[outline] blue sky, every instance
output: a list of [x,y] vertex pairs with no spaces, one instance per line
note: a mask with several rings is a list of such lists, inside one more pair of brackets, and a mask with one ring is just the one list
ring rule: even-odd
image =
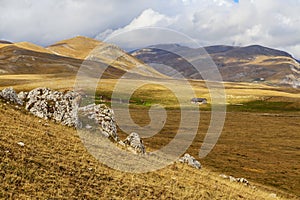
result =
[[170,0],[166,1],[156,0],[145,0],[141,1],[131,0],[87,0],[83,1],[73,0],[1,0],[0,13],[0,39],[9,40],[14,42],[23,41],[27,41],[46,46],[63,39],[69,38],[80,35],[102,39],[111,34],[117,33],[121,31],[150,26],[169,28],[183,33],[195,39],[202,45],[224,44],[229,45],[243,45],[258,44],[274,48],[278,48],[292,53],[295,57],[300,58],[300,17],[299,13],[300,1],[292,0],[242,0],[238,2],[237,0]]

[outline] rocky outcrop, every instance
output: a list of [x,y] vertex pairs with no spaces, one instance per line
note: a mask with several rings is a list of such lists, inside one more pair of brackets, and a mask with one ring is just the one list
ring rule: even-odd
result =
[[[104,136],[112,139],[117,142],[119,139],[117,133],[117,129],[113,110],[108,107],[104,104],[98,104],[100,105],[93,104],[91,104],[86,106],[78,108],[79,115],[87,118],[94,121],[99,127],[101,132]],[[85,122],[86,123],[82,125],[87,129],[91,129],[92,127],[90,124]]]
[[132,132],[123,142],[127,148],[128,149],[133,152],[139,154],[144,154],[145,152],[145,147],[142,140],[139,135],[138,133]]
[[0,92],[0,97],[1,97],[5,100],[6,100],[15,104],[22,105],[23,105],[23,102],[18,96],[14,89],[10,87],[11,88],[6,88],[1,91]]
[[20,92],[18,95],[11,87],[0,91],[0,97],[15,104],[25,105],[25,109],[37,117],[48,120],[52,120],[63,125],[72,126],[89,129],[98,129],[106,137],[110,139],[114,142],[137,154],[145,154],[145,147],[140,137],[137,133],[132,133],[123,141],[120,140],[117,133],[117,127],[113,110],[108,107],[104,104],[91,104],[83,107],[79,107],[82,98],[80,94],[73,91],[61,92],[52,90],[48,88],[37,88],[28,92]]
[[48,119],[52,119],[55,121],[64,125],[78,127],[79,123],[77,115],[77,110],[80,103],[81,97],[78,93],[71,91],[65,93],[57,91],[54,91],[48,88],[38,88],[31,91],[26,95],[20,94],[21,97],[26,96],[24,102],[25,100],[25,109],[34,115],[41,118]]
[[191,166],[197,169],[201,169],[201,165],[199,161],[198,161],[192,156],[187,153],[185,154],[184,155],[184,156],[180,158],[179,159],[178,161],[182,163],[186,163]]

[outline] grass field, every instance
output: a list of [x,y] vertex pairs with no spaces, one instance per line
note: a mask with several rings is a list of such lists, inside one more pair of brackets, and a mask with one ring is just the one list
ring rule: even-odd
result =
[[[289,199],[300,197],[300,162],[299,146],[300,142],[300,91],[296,89],[281,88],[257,84],[237,83],[225,83],[227,102],[227,113],[225,125],[221,136],[212,152],[205,158],[200,160],[205,169],[199,171],[180,165],[173,165],[157,172],[140,175],[126,174],[114,171],[100,164],[89,155],[84,149],[74,130],[50,123],[50,126],[43,126],[43,123],[38,123],[38,119],[7,107],[1,104],[1,158],[1,172],[11,173],[8,177],[1,174],[5,184],[1,187],[0,195],[26,195],[18,197],[47,194],[49,198],[56,195],[62,197],[67,195],[93,198],[104,195],[113,197],[144,198],[165,196],[170,198],[221,199],[261,199],[268,198],[268,194],[272,192]],[[157,80],[156,84],[148,84],[135,91],[132,97],[131,115],[137,124],[144,126],[149,123],[148,110],[153,104],[161,104],[167,108],[168,117],[165,125],[161,132],[153,137],[144,140],[147,148],[153,150],[161,147],[170,142],[176,133],[180,119],[180,110],[173,93],[162,85],[176,85],[179,92],[186,89],[180,80]],[[0,90],[11,85],[17,90],[30,90],[37,87],[48,87],[61,90],[72,89],[74,82],[74,76],[64,75],[0,75]],[[201,117],[198,133],[188,152],[197,157],[210,120],[210,104],[200,105]],[[246,178],[266,192],[258,191],[254,192],[246,188],[225,182],[217,177],[221,173]],[[102,79],[97,88],[97,101],[101,95],[109,100],[117,80],[113,79]],[[209,92],[202,81],[191,81],[197,96],[204,97],[210,102]],[[126,80],[124,87],[131,87],[146,82],[142,79]],[[186,96],[184,106],[192,111],[200,106],[190,104],[190,96]],[[15,144],[20,140],[25,140],[26,148],[21,149]],[[127,134],[120,132],[120,136],[124,138]],[[7,150],[14,153],[5,154]]]
[[[103,165],[92,157],[86,150],[81,142],[74,129],[55,124],[51,122],[42,120],[17,109],[14,106],[6,105],[2,101],[0,104],[0,114],[1,124],[0,133],[1,137],[0,144],[0,179],[1,183],[0,188],[0,198],[7,199],[105,199],[220,199],[272,199],[269,194],[272,192],[278,194],[278,199],[296,199],[294,195],[282,194],[277,188],[271,187],[263,187],[252,182],[256,189],[248,187],[219,178],[219,174],[210,170],[207,162],[202,161],[205,167],[201,170],[197,170],[188,166],[177,163],[160,170],[143,174],[131,174],[113,170]],[[16,143],[22,142],[26,145],[23,148]]]

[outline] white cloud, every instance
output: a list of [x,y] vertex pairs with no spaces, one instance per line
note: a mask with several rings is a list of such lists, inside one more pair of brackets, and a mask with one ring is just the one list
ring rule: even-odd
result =
[[[284,2],[277,0],[250,1],[242,0],[237,4],[232,1],[224,0],[204,1],[182,0],[181,9],[175,17],[158,12],[154,10],[146,10],[127,25],[111,33],[114,34],[134,28],[146,26],[154,26],[170,28],[184,33],[198,40],[199,44],[208,45],[216,44],[241,45],[259,44],[275,48],[289,49],[294,56],[300,59],[300,52],[297,50],[300,43],[300,18],[298,12],[300,5],[300,1],[288,0]],[[161,41],[161,36],[156,40]],[[169,41],[166,35],[165,41]],[[153,37],[149,37],[153,41]],[[136,43],[139,43],[138,38]]]
[[[300,42],[300,17],[299,12],[300,0],[240,0],[238,4],[231,0],[170,0],[166,1],[156,0],[146,0],[142,1],[130,0],[88,0],[84,1],[74,0],[1,0],[0,13],[0,39],[5,39],[17,42],[25,40],[43,45],[47,45],[59,40],[79,35],[84,35],[90,37],[104,38],[112,34],[116,34],[136,28],[151,26],[170,28],[183,33],[196,39],[203,45],[222,44],[233,44],[240,45],[259,44],[275,48],[281,48],[289,50],[295,57],[300,58],[299,46]],[[152,42],[170,41],[169,39],[174,37],[163,37],[159,35],[148,35],[148,40]],[[137,34],[131,38],[131,42],[142,43],[141,39]]]

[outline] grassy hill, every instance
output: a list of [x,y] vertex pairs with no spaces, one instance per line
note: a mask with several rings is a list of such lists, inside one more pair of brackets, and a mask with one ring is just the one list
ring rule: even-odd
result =
[[[183,176],[192,177],[189,188],[194,189],[199,186],[193,185],[193,181],[198,184],[196,177],[203,176],[207,177],[212,176],[223,183],[224,180],[218,179],[218,175],[223,173],[237,177],[245,177],[251,182],[263,189],[290,198],[294,198],[299,195],[298,151],[297,147],[300,141],[298,133],[299,127],[299,90],[267,86],[258,84],[241,83],[237,84],[225,83],[228,106],[228,110],[224,129],[218,143],[210,154],[205,158],[200,160],[204,167],[203,171],[197,171],[187,168],[189,174],[192,170],[195,175],[187,174]],[[78,154],[74,157],[85,155],[93,160],[84,149],[77,136],[75,130],[53,124],[49,122],[38,123],[39,120],[29,115],[13,109],[9,106],[1,103],[1,120],[3,124],[1,128],[1,147],[10,148],[21,148],[16,144],[20,138],[27,146],[28,142],[33,149],[40,149],[47,152],[49,157],[59,157],[60,162],[64,162],[65,158],[61,159],[62,151],[64,156],[72,157],[74,148]],[[158,84],[175,84],[178,90],[185,90],[184,84],[179,80],[157,80],[157,85],[147,85],[137,90],[132,96],[131,115],[137,124],[144,126],[149,123],[148,110],[151,105],[158,103],[166,106],[168,117],[165,126],[161,132],[154,137],[144,140],[146,147],[155,150],[165,145],[175,136],[180,120],[180,111],[178,105],[174,104],[174,94]],[[1,83],[0,89],[7,87],[1,84],[12,85],[19,91],[23,90],[27,91],[39,87],[49,87],[60,90],[72,89],[74,82],[74,77],[68,76],[36,75],[8,75],[0,77]],[[191,81],[197,94],[208,98],[208,105],[200,105],[201,117],[198,133],[188,152],[197,158],[199,150],[210,121],[210,97],[204,82],[200,81]],[[97,89],[97,95],[105,96],[109,99],[117,79],[101,79]],[[129,87],[143,83],[144,79],[127,79],[124,86]],[[156,173],[161,175],[165,173],[175,173],[179,175],[186,172],[177,171],[173,172],[173,168],[168,168]],[[150,177],[136,175],[136,179],[154,180],[152,187],[160,187],[155,185],[155,178],[151,177],[155,173],[151,173]],[[186,97],[187,105],[191,111],[199,106],[189,104],[190,97]],[[173,194],[161,188],[161,193],[169,195]],[[127,135],[119,130],[120,137],[124,139]],[[104,169],[109,170],[109,174],[117,173],[101,165]],[[168,183],[171,179],[166,180],[162,178],[162,182]],[[71,145],[68,141],[73,141],[77,146]],[[212,198],[220,199],[220,196],[212,196]],[[182,195],[183,191],[174,192]],[[229,199],[228,193],[223,196]],[[120,173],[120,177],[128,175]],[[231,184],[225,184],[230,189]],[[211,194],[211,188],[206,191]],[[83,151],[77,152],[78,147]],[[9,143],[7,138],[13,139]],[[82,165],[83,160],[77,162]],[[48,185],[42,181],[41,185]],[[50,136],[44,134],[48,131]],[[80,178],[75,176],[72,180]],[[66,141],[60,147],[62,141]],[[203,199],[209,199],[209,195]],[[44,127],[45,123],[50,125]],[[22,167],[19,171],[25,170]],[[14,174],[18,172],[10,172]]]
[[[155,172],[140,174],[131,174],[113,170],[103,165],[93,158],[86,150],[82,144],[74,129],[55,124],[48,121],[41,120],[18,109],[13,106],[0,102],[0,112],[1,126],[0,133],[1,137],[0,144],[0,179],[1,183],[0,188],[0,198],[9,199],[31,199],[35,198],[50,199],[105,199],[109,198],[114,199],[169,199],[273,199],[270,195],[271,192],[279,192],[272,187],[263,189],[258,185],[256,190],[237,183],[232,183],[219,177],[217,173],[211,171],[205,167],[200,171],[182,164],[177,163]],[[25,146],[21,146],[16,143],[23,142]],[[276,199],[286,199],[282,197]]]
[[[135,69],[129,73],[142,76],[165,77],[161,74],[116,46],[108,44],[89,38],[80,36],[59,42],[46,48],[28,42],[14,43],[0,43],[0,74],[61,74],[76,75],[79,68],[83,65],[88,65],[94,68],[108,67],[108,76],[113,77],[119,76],[130,70]],[[90,62],[85,62],[86,56],[88,61],[94,59]]]

